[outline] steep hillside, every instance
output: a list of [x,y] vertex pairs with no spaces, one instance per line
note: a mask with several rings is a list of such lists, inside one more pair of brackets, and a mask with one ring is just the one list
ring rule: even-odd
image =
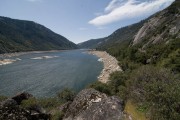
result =
[[140,43],[143,43],[143,47],[145,47],[151,44],[154,44],[164,42],[168,42],[173,39],[176,38],[180,38],[180,1],[176,0],[171,6],[164,10],[152,16],[143,26],[138,32],[136,35],[135,39],[133,41],[133,45],[136,45]]
[[128,43],[134,39],[135,35],[138,31],[143,25],[145,21],[145,20],[138,23],[125,27],[121,28],[117,30],[107,37],[102,38],[98,39],[94,39],[86,41],[82,43],[78,44],[80,48],[93,48],[104,49],[108,47],[110,47],[123,42],[124,44],[124,42]]
[[78,44],[78,47],[81,48],[85,48],[88,49],[86,48],[91,49],[96,48],[98,46],[102,43],[104,42],[104,38],[99,38],[101,39],[92,39]]
[[5,17],[0,17],[0,53],[14,52],[23,51],[41,50],[45,50],[64,49],[73,49],[77,47],[76,45],[68,40],[64,37],[55,33],[49,29],[41,25],[34,22],[21,20],[18,20]]

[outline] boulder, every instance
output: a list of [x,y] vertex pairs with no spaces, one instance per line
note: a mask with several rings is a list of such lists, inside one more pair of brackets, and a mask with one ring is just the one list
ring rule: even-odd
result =
[[31,94],[24,92],[22,93],[21,93],[11,98],[14,100],[18,103],[19,106],[23,100],[26,100],[30,98],[31,97],[33,97]]
[[123,113],[124,105],[123,101],[116,97],[115,96],[109,97],[107,95],[93,89],[87,89],[83,90],[78,94],[70,105],[65,113],[63,120],[121,120],[123,117]]
[[24,93],[26,92],[19,94],[13,97],[3,101],[4,102],[0,102],[0,120],[50,120],[51,116],[50,114],[46,114],[44,109],[41,106],[37,105],[32,106],[30,109],[26,108],[24,108],[21,106],[20,105],[22,101],[27,99],[31,97],[32,97],[32,95],[28,93]]
[[12,99],[8,99],[0,103],[0,106],[5,107],[10,107],[18,105],[16,104],[18,103],[14,100]]

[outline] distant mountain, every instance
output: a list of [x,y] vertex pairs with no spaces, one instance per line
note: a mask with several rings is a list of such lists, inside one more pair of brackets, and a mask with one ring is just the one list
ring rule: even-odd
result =
[[94,39],[83,42],[78,44],[79,47],[82,48],[105,48],[118,44],[122,42],[129,42],[133,40],[135,36],[138,31],[143,25],[145,21],[146,20],[144,20],[140,22],[126,27],[121,28],[117,30],[107,37],[102,38],[98,39]]
[[0,17],[0,53],[15,52],[23,51],[46,50],[52,50],[69,49],[73,49],[77,48],[76,44],[73,43],[64,37],[55,33],[49,29],[37,23],[31,21],[19,20],[9,18],[5,17]]
[[78,44],[78,47],[81,48],[85,48],[92,49],[97,47],[102,43],[104,42],[104,38],[99,38],[101,39],[92,39]]

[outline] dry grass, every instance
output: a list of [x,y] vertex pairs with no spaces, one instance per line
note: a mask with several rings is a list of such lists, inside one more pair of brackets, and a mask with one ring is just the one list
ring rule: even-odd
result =
[[[124,109],[125,113],[126,113],[131,116],[132,120],[148,120],[148,117],[147,119],[144,112],[141,112],[137,110],[137,106],[134,104],[129,100],[128,100],[125,106],[125,111]],[[125,120],[129,120],[128,116],[127,118],[126,116]]]

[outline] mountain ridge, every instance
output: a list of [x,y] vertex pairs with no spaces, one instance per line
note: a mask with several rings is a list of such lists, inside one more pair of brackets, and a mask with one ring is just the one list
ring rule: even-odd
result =
[[42,25],[39,24],[32,21],[19,20],[0,16],[0,53],[18,52],[31,51],[36,51],[43,50],[41,51],[48,50],[52,50],[71,49],[75,49],[78,47],[74,43],[70,41],[66,38],[56,33]]

